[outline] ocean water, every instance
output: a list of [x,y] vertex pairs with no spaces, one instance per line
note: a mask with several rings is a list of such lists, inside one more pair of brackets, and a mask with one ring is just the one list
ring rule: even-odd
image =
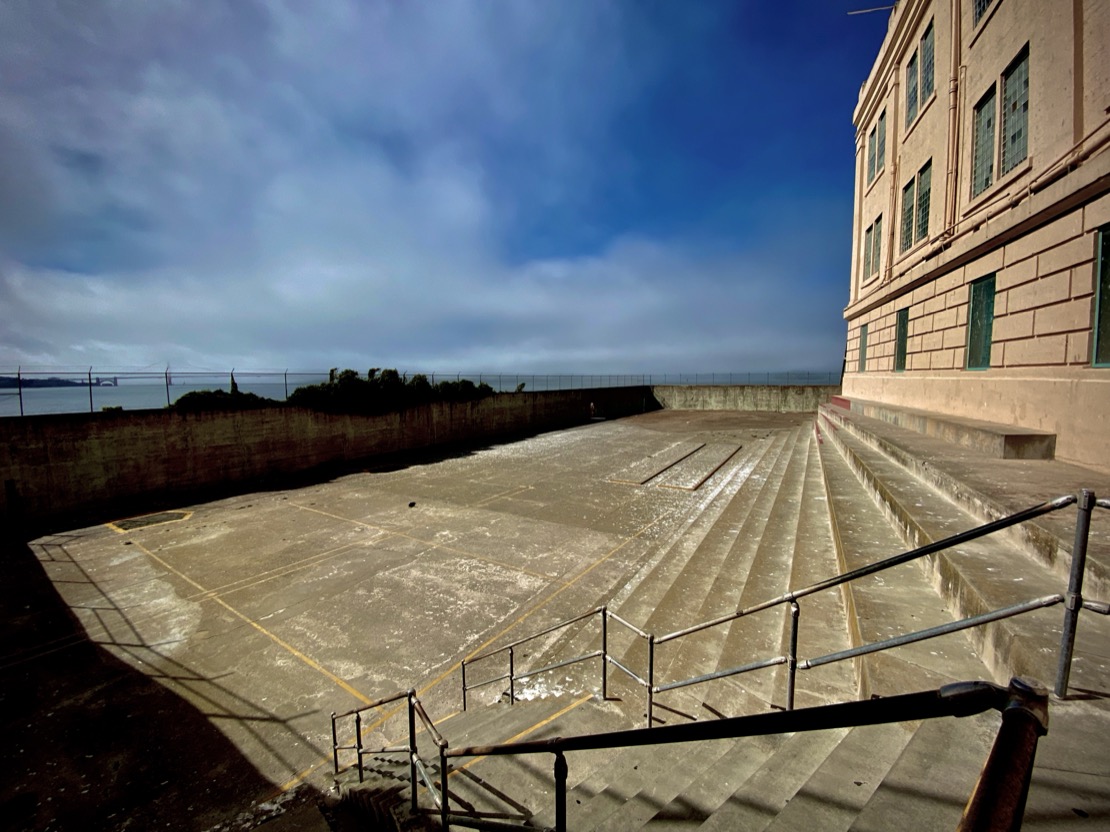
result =
[[[23,388],[22,393],[22,409],[24,415],[88,412],[95,412],[107,407],[121,407],[125,410],[138,410],[161,409],[167,407],[167,387],[165,383],[129,383],[125,380],[116,386]],[[241,382],[237,380],[239,390],[282,401],[286,398],[285,382]],[[230,389],[227,382],[222,384],[206,383],[171,384],[168,388],[170,402],[175,401],[186,393],[197,390]],[[0,417],[20,415],[20,398],[18,390],[0,389]],[[289,382],[289,393],[297,386],[314,382]]]

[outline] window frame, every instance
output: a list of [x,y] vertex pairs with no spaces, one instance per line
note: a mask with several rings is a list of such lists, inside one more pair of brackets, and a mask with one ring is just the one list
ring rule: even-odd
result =
[[[1001,109],[998,120],[999,134],[999,178],[1003,177],[1028,158],[1029,154],[1029,48],[1027,43],[1019,52],[1002,73],[1001,82],[1002,94],[1000,104]],[[1014,103],[1022,103],[1021,118],[1021,129],[1023,144],[1020,157],[1009,159],[1007,151],[1011,139],[1008,128],[1013,126],[1008,114],[1007,83],[1024,69],[1024,87]]]
[[896,314],[896,328],[894,362],[894,372],[904,372],[906,368],[908,347],[908,320],[909,306],[898,310]]
[[885,167],[886,135],[886,113],[885,108],[880,113],[877,124],[877,129],[878,133],[877,138],[876,171],[876,176],[880,174]]
[[1097,368],[1110,368],[1110,223],[1099,228],[1096,238],[1095,294],[1094,315],[1092,330],[1092,342],[1091,365]]
[[870,131],[868,139],[867,162],[867,183],[870,185],[874,180],[876,176],[877,144],[877,126]]
[[918,52],[916,48],[911,55],[906,65],[906,115],[905,125],[908,129],[915,121],[919,113],[919,69]]
[[[996,142],[997,98],[997,83],[992,82],[988,89],[972,109],[972,144],[971,149],[972,157],[970,169],[971,173],[971,195],[973,199],[986,192],[995,183],[994,170],[997,146]],[[987,171],[981,185],[977,179],[977,164],[981,159],[986,163]],[[986,113],[988,122],[986,127],[981,126],[980,113]],[[989,135],[985,140],[980,132],[989,130]]]
[[916,177],[912,177],[902,190],[901,219],[902,224],[900,242],[901,254],[909,251],[913,244],[913,232],[915,224],[916,186]]
[[[921,102],[926,102],[935,91],[935,31],[932,19],[930,21],[921,38],[919,46],[920,60],[920,73],[919,94]],[[926,78],[928,78],[928,87],[926,88]],[[925,60],[928,53],[928,61]]]
[[972,6],[973,26],[977,26],[987,15],[995,0],[973,0]]
[[866,372],[867,349],[868,327],[868,323],[862,323],[860,327],[859,342],[859,354],[858,359],[857,372],[863,373]]
[[[969,303],[964,368],[971,371],[982,371],[991,369],[991,356],[993,341],[993,324],[996,289],[996,274],[992,273],[969,283]],[[973,351],[976,362],[973,364]],[[980,311],[981,306],[985,311]]]

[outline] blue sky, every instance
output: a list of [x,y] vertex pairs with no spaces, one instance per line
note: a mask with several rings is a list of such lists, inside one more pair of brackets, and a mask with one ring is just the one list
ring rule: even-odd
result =
[[854,139],[850,113],[885,33],[888,11],[850,17],[845,12],[872,4],[834,0],[628,0],[437,0],[429,2],[195,0],[191,2],[9,0],[0,14],[0,365],[280,369],[383,366],[442,372],[711,372],[841,368],[850,249]]

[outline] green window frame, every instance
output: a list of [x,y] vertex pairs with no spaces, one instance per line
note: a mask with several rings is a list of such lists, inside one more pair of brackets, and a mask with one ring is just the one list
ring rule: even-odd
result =
[[995,290],[995,275],[991,274],[973,282],[969,287],[969,303],[968,334],[965,367],[970,370],[985,370],[990,368]]
[[1092,362],[1095,367],[1110,367],[1110,224],[1099,228],[1098,237],[1095,312],[1095,321],[1093,342]]
[[858,372],[866,372],[868,325],[869,324],[863,323],[860,328],[860,332],[858,368]]
[[880,214],[875,221],[874,225],[872,261],[872,275],[879,275],[881,262],[880,257],[882,229],[882,215]]
[[972,152],[972,197],[976,196],[983,192],[993,183],[994,167],[994,127],[996,103],[996,87],[992,84],[988,91],[974,108]]
[[918,54],[916,49],[910,58],[906,68],[906,128],[912,124],[918,113]]
[[1011,64],[1003,75],[1003,96],[1001,120],[1001,157],[1000,172],[1003,176],[1028,157],[1029,64],[1028,46],[1026,47]]
[[911,246],[913,242],[915,194],[915,180],[911,179],[904,187],[902,193],[901,240],[901,251],[906,252]]
[[920,49],[921,61],[921,70],[920,95],[922,102],[926,101],[933,92],[935,87],[935,38],[933,24],[931,20],[922,37]]
[[908,335],[908,316],[909,308],[907,307],[902,309],[898,310],[896,317],[896,326],[894,368],[896,372],[905,372],[906,366]]
[[869,184],[875,179],[876,173],[877,149],[877,128],[872,128],[868,140],[867,163],[867,181]]
[[876,173],[881,172],[885,165],[886,131],[886,114],[884,109],[880,114],[877,127],[877,146]]
[[915,240],[919,241],[927,237],[928,233],[931,196],[931,158],[918,173],[917,182],[917,192]]
[[873,230],[873,226],[869,226],[866,231],[863,246],[863,254],[862,277],[863,281],[869,280],[871,273],[872,238]]
[[976,26],[985,14],[994,0],[974,0],[973,11],[973,22]]

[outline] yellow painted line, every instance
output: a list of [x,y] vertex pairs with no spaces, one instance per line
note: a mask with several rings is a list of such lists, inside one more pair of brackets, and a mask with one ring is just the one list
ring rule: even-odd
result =
[[[230,613],[264,635],[306,665],[332,681],[343,690],[349,693],[364,704],[368,704],[373,701],[341,678],[261,625],[220,598],[214,596],[210,598]],[[133,545],[153,560],[203,593],[207,592],[203,586],[136,541]]]
[[511,564],[443,543],[425,540],[401,531],[389,529],[362,521],[343,517],[306,506],[295,503],[290,504],[296,507],[307,511],[314,512],[335,519],[357,524],[369,528],[376,529],[420,544],[435,549],[492,564],[510,571],[518,572],[550,582],[563,582],[558,577],[528,569],[519,565]]
[[[126,520],[137,519],[151,515],[137,515],[132,517],[124,518],[119,521],[104,523],[105,527],[119,534],[125,534],[142,529],[151,528],[169,523],[185,521],[191,518],[194,512],[190,510],[183,510],[175,509],[170,511],[182,513],[184,516],[158,522],[131,529],[125,529],[118,526],[116,522],[126,522]],[[155,514],[162,513],[170,513],[168,512],[155,512]]]
[[[504,741],[497,744],[511,744],[531,734],[593,698],[593,694],[587,694],[555,713]],[[448,773],[448,777],[453,776],[460,771],[468,768],[486,757],[480,756],[472,759],[467,763],[453,769]]]
[[535,488],[531,485],[525,485],[512,488],[484,499],[474,504],[477,507],[483,507],[499,499],[512,497]]

